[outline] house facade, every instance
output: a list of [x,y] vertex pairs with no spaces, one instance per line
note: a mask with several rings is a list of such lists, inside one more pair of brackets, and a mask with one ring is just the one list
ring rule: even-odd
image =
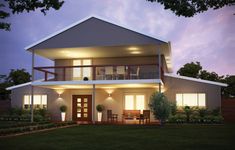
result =
[[[170,101],[176,102],[178,107],[191,106],[205,107],[209,109],[214,109],[221,106],[221,87],[227,85],[220,83],[173,75],[172,73],[171,52],[171,44],[140,33],[103,20],[96,17],[91,17],[82,21],[78,22],[39,41],[27,47],[26,50],[32,54],[32,69],[33,81],[25,84],[9,87],[8,90],[11,90],[12,107],[20,107],[24,109],[30,109],[31,101],[33,101],[33,108],[45,108],[51,113],[53,120],[60,120],[60,112],[59,107],[65,104],[68,108],[65,120],[86,121],[92,122],[97,121],[97,115],[96,106],[100,104],[104,105],[105,110],[112,110],[113,113],[118,114],[118,120],[122,121],[122,115],[124,110],[139,110],[142,112],[149,109],[148,105],[150,96],[156,91],[164,92]],[[54,61],[54,66],[35,66],[35,57],[37,55]],[[36,76],[43,76],[43,80],[36,80]],[[106,111],[104,111],[103,120],[105,121],[107,117]],[[152,114],[150,120],[154,120]]]

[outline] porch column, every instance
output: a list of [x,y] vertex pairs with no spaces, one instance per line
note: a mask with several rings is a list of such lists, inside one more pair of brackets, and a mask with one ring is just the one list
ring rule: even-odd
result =
[[96,95],[95,84],[93,84],[92,98],[92,123],[95,123],[95,97]]
[[34,59],[35,55],[34,50],[32,50],[32,68],[31,73],[32,77],[31,86],[31,105],[30,109],[31,113],[31,122],[33,122],[34,121],[33,116],[34,116],[33,112],[33,108],[34,96],[34,88],[32,84],[34,80],[34,61],[35,57]]
[[[162,50],[158,49],[158,67],[159,79],[161,79],[161,51]],[[161,83],[158,84],[159,88],[159,92],[161,93]]]

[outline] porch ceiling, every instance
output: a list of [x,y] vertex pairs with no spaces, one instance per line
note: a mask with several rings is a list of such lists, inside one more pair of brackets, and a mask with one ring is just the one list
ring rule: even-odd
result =
[[168,56],[170,55],[170,51],[168,50],[168,46],[167,44],[165,45],[160,45],[162,46],[156,45],[133,45],[115,46],[95,47],[86,47],[66,48],[57,48],[51,49],[35,50],[35,54],[39,55],[46,58],[53,60],[58,59],[64,59],[85,58],[92,58],[111,57],[115,57],[144,56],[158,55],[158,50],[161,50],[161,54]]
[[114,46],[94,47],[86,47],[66,48],[45,49],[39,49],[35,50],[35,54],[47,58],[51,60],[60,59],[67,59],[86,58],[95,58],[116,57],[126,57],[147,56],[156,56],[160,49],[160,53],[165,56],[166,63],[169,70],[173,69],[172,68],[171,55],[171,50],[170,45],[171,44],[167,43],[166,44],[156,45],[132,45]]

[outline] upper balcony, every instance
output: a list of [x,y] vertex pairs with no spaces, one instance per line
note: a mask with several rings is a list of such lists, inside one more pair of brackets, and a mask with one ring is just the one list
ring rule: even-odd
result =
[[161,81],[164,81],[163,76],[164,72],[162,67],[159,68],[158,64],[125,64],[127,65],[119,64],[113,64],[111,65],[87,65],[65,66],[60,66],[38,67],[34,67],[35,70],[40,72],[44,74],[44,80],[45,82],[50,81],[92,81],[116,80],[114,81],[123,80],[133,80],[154,79],[161,79]]

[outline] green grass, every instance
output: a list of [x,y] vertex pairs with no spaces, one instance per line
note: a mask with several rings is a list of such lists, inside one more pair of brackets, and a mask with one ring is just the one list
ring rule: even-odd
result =
[[173,150],[177,149],[182,150],[186,149],[195,150],[201,149],[210,150],[217,150],[235,149],[235,125],[167,125],[163,127],[155,126],[124,126],[102,125],[86,125],[68,128],[33,134],[6,138],[0,138],[0,150],[22,149],[25,150],[50,149],[54,149],[58,150],[63,149],[77,149],[84,150],[82,149],[95,150],[123,150],[128,149],[139,150],[163,150],[168,149]]

